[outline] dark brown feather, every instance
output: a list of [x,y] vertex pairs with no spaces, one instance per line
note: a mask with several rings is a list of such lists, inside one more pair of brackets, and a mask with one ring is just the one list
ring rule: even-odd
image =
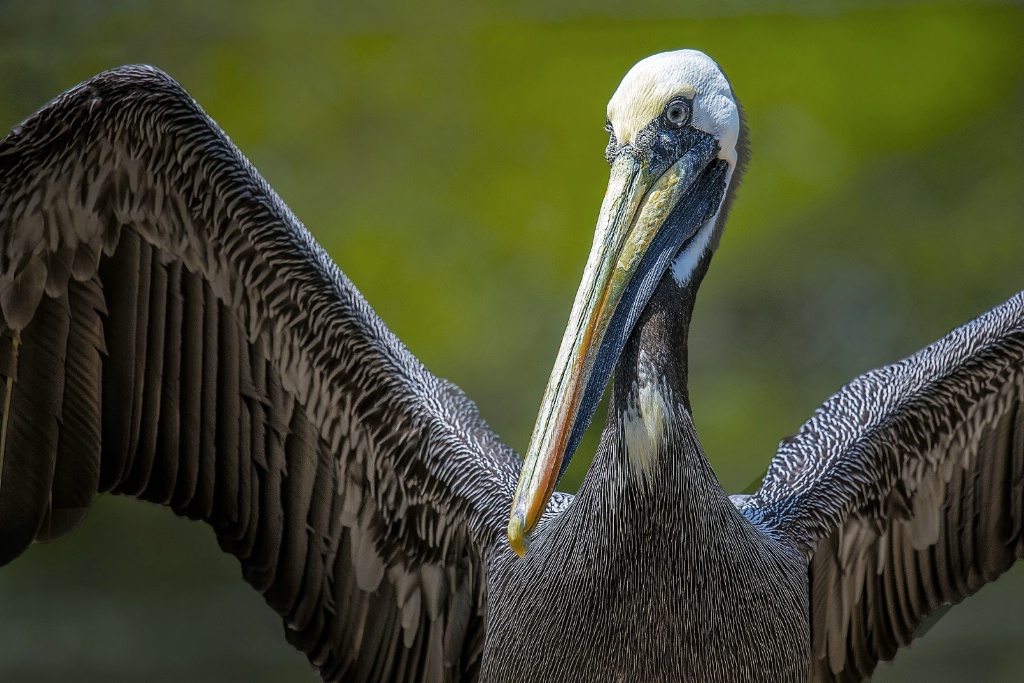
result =
[[102,358],[105,348],[99,311],[103,310],[102,295],[97,281],[93,279],[69,292],[70,318],[69,343],[67,353],[62,418],[49,512],[40,533],[40,540],[57,540],[68,533],[83,520],[99,486],[100,450],[101,445],[100,422],[102,375]]

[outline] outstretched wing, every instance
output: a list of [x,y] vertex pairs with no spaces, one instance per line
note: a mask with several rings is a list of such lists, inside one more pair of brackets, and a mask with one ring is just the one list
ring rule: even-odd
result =
[[1024,552],[1024,296],[1023,292],[905,360],[861,376],[830,398],[795,436],[782,442],[759,491],[740,507],[747,516],[797,544],[810,561],[813,681],[859,681],[870,675],[879,661],[894,658],[897,648],[910,642],[925,618],[942,605],[959,602],[1008,569]]
[[284,618],[289,641],[304,651],[325,678],[352,681],[442,681],[474,679],[483,637],[484,554],[502,529],[519,468],[518,457],[496,439],[458,388],[428,373],[386,327],[290,211],[200,107],[170,77],[150,67],[125,67],[99,75],[58,98],[0,141],[0,530],[0,565],[12,560],[33,541],[59,538],[80,522],[97,492],[112,491],[167,505],[180,515],[209,522],[224,549],[238,557],[245,577]]

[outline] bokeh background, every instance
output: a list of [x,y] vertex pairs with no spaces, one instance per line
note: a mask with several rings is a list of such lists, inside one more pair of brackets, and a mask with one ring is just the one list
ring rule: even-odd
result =
[[[175,76],[226,130],[350,276],[386,322],[433,371],[463,386],[495,429],[522,453],[587,253],[606,178],[604,105],[626,69],[649,53],[686,46],[704,49],[721,63],[746,107],[754,158],[694,314],[690,390],[703,442],[727,490],[742,491],[761,474],[779,438],[793,432],[824,398],[860,372],[906,355],[1024,287],[1024,12],[1018,4],[836,2],[827,10],[802,1],[613,2],[530,0],[515,2],[249,2],[0,2],[0,130],[11,127],[59,92],[101,70],[128,62],[152,62]],[[107,497],[77,532],[57,545],[34,547],[0,574],[0,681],[313,681],[307,662],[284,643],[280,621],[242,581],[235,561],[219,553],[211,531],[154,507]],[[875,681],[1020,681],[1024,677],[1024,572],[1019,569],[948,614]],[[596,442],[585,442],[562,487],[575,488]]]

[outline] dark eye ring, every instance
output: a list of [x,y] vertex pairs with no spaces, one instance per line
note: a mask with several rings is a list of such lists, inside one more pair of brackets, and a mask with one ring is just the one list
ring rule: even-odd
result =
[[665,109],[665,119],[669,126],[677,129],[682,127],[689,123],[691,114],[691,105],[688,100],[681,98],[676,98],[669,102]]

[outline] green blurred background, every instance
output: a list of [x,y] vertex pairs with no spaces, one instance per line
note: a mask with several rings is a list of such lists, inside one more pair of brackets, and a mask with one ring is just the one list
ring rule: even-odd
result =
[[[794,431],[825,397],[862,371],[904,356],[1024,287],[1024,11],[1017,5],[840,2],[825,11],[805,2],[646,2],[522,1],[514,3],[320,2],[121,2],[0,2],[0,129],[8,129],[56,94],[103,69],[130,62],[157,64],[179,80],[232,137],[355,282],[386,322],[433,371],[458,383],[511,445],[523,452],[585,258],[608,171],[603,160],[605,102],[628,67],[647,54],[680,47],[700,47],[721,63],[746,107],[754,156],[693,322],[691,396],[704,444],[727,490],[741,491],[763,471],[778,439]],[[107,497],[69,540],[32,549],[0,574],[0,681],[315,680],[304,658],[284,644],[280,621],[242,581],[235,561],[219,553],[211,532],[153,507]],[[1020,681],[1024,674],[1024,570],[1017,570],[949,614],[875,681]],[[585,442],[562,487],[574,489],[596,442]]]

